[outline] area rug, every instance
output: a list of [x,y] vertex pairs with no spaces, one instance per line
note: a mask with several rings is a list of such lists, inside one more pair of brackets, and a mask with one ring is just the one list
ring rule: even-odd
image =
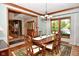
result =
[[[59,54],[55,55],[54,55],[50,52],[47,50],[45,56],[70,56],[71,50],[72,47],[68,45],[62,44],[61,45]],[[36,56],[42,56],[42,54],[40,53]]]
[[[53,55],[53,53],[48,50],[46,50],[46,51],[45,54],[46,52],[45,56],[70,56],[71,51],[72,47],[69,45],[64,44],[62,43],[61,45],[59,54],[55,55]],[[19,49],[19,50],[15,52],[16,56],[25,56],[24,51],[26,49],[21,48],[23,49]],[[41,51],[40,53],[35,56],[42,56],[42,55]]]
[[60,56],[70,56],[71,50],[72,47],[67,45],[61,45],[61,52]]

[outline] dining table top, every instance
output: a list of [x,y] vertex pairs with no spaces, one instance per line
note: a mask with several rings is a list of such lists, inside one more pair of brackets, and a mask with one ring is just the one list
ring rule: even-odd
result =
[[43,47],[43,44],[47,44],[54,41],[54,35],[51,34],[51,35],[39,37],[33,38],[33,43],[38,46]]
[[49,37],[53,37],[55,35],[51,34],[49,35],[45,35],[33,38],[33,40],[41,40],[45,39]]

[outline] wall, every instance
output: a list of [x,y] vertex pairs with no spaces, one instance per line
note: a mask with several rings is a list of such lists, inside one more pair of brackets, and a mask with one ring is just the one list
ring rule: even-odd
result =
[[4,5],[0,4],[0,25],[3,29],[3,34],[4,35],[0,34],[1,35],[0,40],[5,40],[3,41],[8,42],[7,39],[7,30],[8,20],[7,22],[8,18],[7,19],[8,16],[7,9]]
[[76,42],[74,43],[77,45],[79,45],[79,14],[78,12],[75,16],[75,23],[74,27],[75,25],[74,31],[75,29],[75,35],[74,33],[75,39]]
[[[31,16],[28,16],[26,15],[24,16],[23,14],[18,14],[17,16],[14,17],[14,15],[12,13],[10,13],[10,17],[9,17],[10,19],[14,18],[14,19],[17,19],[17,20],[22,20],[22,32],[23,32],[23,34],[25,34],[26,35],[27,32],[26,30],[26,23],[28,21],[36,20],[36,17],[31,17]],[[37,26],[38,27],[38,33],[39,31],[42,31],[42,34],[51,34],[51,30],[50,30],[50,20],[44,21],[40,16],[38,16],[38,26],[36,24],[35,27]],[[36,21],[35,21],[36,22]],[[36,34],[37,34],[37,33]],[[38,34],[39,34],[39,33]]]
[[[22,19],[22,34],[27,35],[27,22],[30,21],[35,21],[36,23],[36,17],[31,17],[30,15],[31,18]],[[34,25],[35,32],[36,30],[36,24],[34,23],[35,27]]]
[[51,34],[51,31],[50,28],[51,30],[50,25],[50,20],[45,21],[45,20],[40,17],[42,16],[39,16],[38,19],[38,32],[41,31],[42,31],[42,35],[47,34]]
[[78,37],[79,33],[79,28],[78,30],[79,26],[79,10],[78,12],[79,9],[75,9],[73,10],[67,11],[59,13],[54,14],[52,15],[54,19],[55,18],[67,17],[71,17],[71,32],[70,39],[69,43],[75,45],[79,45],[79,35]]
[[21,20],[22,22],[22,33],[23,35],[27,35],[27,21],[34,21],[35,22],[34,25],[35,25],[34,28],[36,32],[34,33],[37,35],[36,25],[36,21],[37,19],[36,18],[38,17],[35,17],[23,14],[19,13],[19,14],[11,12],[9,12],[9,20]]
[[[7,5],[5,6],[8,7],[12,9],[19,10],[23,12],[26,12],[30,14],[34,14],[34,15],[38,16],[38,24],[37,28],[38,26],[38,31],[42,31],[42,34],[47,34],[45,33],[51,34],[50,25],[49,26],[50,22],[49,20],[47,21],[42,22],[42,20],[40,16],[30,12],[20,9]],[[46,23],[47,23],[47,24],[46,25]]]
[[[7,36],[8,37],[8,9],[7,9],[7,6],[4,5],[4,4],[0,4],[0,27],[2,27],[3,28],[3,35],[2,34],[0,34],[0,40],[4,40],[4,41],[8,42]],[[10,6],[10,8],[15,9],[15,10],[20,10],[20,11],[26,12],[30,14],[33,14],[37,16],[40,16],[30,12],[16,8]],[[22,19],[22,21],[23,22],[22,25],[23,25],[22,28],[23,28],[24,25],[24,20],[27,20],[27,19]],[[14,15],[11,16],[11,19]],[[25,32],[22,32],[25,33]],[[24,30],[22,29],[24,31]],[[26,17],[27,18],[27,17]],[[28,17],[29,18],[29,17]],[[29,19],[28,19],[29,20]]]

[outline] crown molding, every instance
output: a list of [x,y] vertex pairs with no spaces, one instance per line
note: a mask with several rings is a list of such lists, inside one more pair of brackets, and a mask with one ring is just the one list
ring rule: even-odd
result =
[[[4,3],[4,4],[12,6],[20,9],[25,10],[31,12],[35,14],[44,16],[46,14],[42,14],[34,11],[27,8],[22,7],[18,5],[11,3]],[[78,6],[76,7],[75,7],[64,9],[52,12],[46,13],[49,15],[58,13],[70,10],[74,9],[79,8],[79,6]]]
[[9,8],[8,9],[9,12],[18,13],[28,15],[34,17],[38,17],[36,15],[30,14],[26,12],[24,12],[17,10]]
[[12,6],[16,8],[17,8],[28,11],[29,12],[31,12],[38,15],[43,15],[43,14],[36,12],[27,8],[22,7],[18,5],[11,3],[4,3],[4,4]]
[[49,12],[48,15],[54,14],[62,12],[67,11],[74,9],[79,8],[79,6],[75,7],[64,9],[52,12]]

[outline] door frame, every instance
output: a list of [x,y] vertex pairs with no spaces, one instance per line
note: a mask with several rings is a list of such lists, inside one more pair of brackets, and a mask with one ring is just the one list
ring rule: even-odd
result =
[[[71,16],[67,16],[69,17],[65,17],[55,18],[51,19],[51,25],[50,23],[51,27],[51,34],[52,32],[52,21],[59,20],[59,28],[58,33],[62,34],[61,33],[61,30],[60,32],[61,26],[61,20],[68,19],[70,19],[70,26],[71,24]],[[71,30],[71,27],[70,28]],[[70,30],[70,32],[71,32],[71,31]]]

